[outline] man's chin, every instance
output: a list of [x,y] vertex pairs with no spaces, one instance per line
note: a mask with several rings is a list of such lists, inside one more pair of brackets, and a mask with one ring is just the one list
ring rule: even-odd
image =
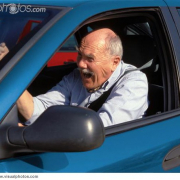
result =
[[92,78],[84,78],[82,79],[83,85],[87,90],[89,89],[93,89],[97,87],[94,87],[94,86]]
[[93,87],[92,86],[92,79],[90,78],[83,78],[82,81],[85,88]]
[[93,87],[85,84],[83,84],[86,89],[93,89]]
[[83,81],[83,86],[87,89],[93,89],[93,86],[88,83],[84,83]]

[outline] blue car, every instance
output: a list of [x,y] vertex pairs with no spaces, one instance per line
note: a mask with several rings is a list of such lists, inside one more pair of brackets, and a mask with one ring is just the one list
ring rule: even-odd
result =
[[[56,173],[63,172],[180,172],[180,96],[179,92],[180,84],[180,1],[162,0],[147,0],[141,1],[131,0],[127,1],[121,0],[76,0],[72,1],[60,0],[48,1],[38,0],[24,1],[12,0],[0,1],[0,42],[5,42],[10,51],[0,62],[0,172],[46,172],[52,172]],[[69,106],[54,106],[47,109],[31,126],[19,127],[18,122],[24,121],[17,108],[16,101],[26,89],[34,96],[44,93],[59,82],[65,75],[70,73],[77,66],[73,59],[61,65],[51,66],[47,65],[54,55],[61,49],[72,46],[72,50],[76,52],[75,47],[88,32],[105,27],[110,28],[121,37],[124,50],[123,61],[138,67],[144,67],[142,71],[147,75],[149,88],[148,96],[149,100],[149,106],[146,115],[142,118],[104,128],[100,118],[94,111],[84,108]],[[59,61],[59,57],[53,60]]]

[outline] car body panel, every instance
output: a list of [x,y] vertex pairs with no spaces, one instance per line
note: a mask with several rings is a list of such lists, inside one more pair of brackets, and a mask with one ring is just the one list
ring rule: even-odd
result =
[[39,1],[33,0],[25,0],[21,1],[17,0],[13,0],[13,2],[8,0],[7,1],[3,1],[1,0],[0,2],[9,4],[13,3],[18,4],[18,3],[23,4],[38,5],[56,6],[62,6],[75,7],[87,1],[90,1],[88,0],[66,0],[68,1],[60,0],[55,0],[48,2],[49,1],[44,2],[43,0],[37,0]]
[[[107,137],[106,138],[104,144],[99,148],[91,151],[78,153],[46,153],[31,155],[15,158],[9,159],[3,162],[3,160],[0,161],[1,166],[8,172],[19,172],[21,169],[21,172],[165,172],[162,168],[162,160],[171,148],[177,146],[180,142],[180,135],[179,126],[180,124],[179,117],[175,117],[170,120],[168,120],[158,123],[119,134]],[[168,172],[180,171],[180,167],[177,167]],[[177,124],[175,129],[174,124]]]
[[[55,0],[48,2],[49,1],[44,2],[43,0],[37,0],[39,1],[33,0],[27,0],[21,1],[17,0],[13,0],[13,3],[29,4],[40,5],[60,6],[76,7],[82,5],[94,4],[99,3],[102,5],[100,6],[104,6],[102,2],[104,2],[104,0],[65,0]],[[119,3],[123,6],[130,7],[134,6],[133,7],[137,6],[140,7],[143,5],[144,6],[155,6],[159,5],[160,6],[164,5],[164,1],[162,0],[150,0],[152,1],[147,0],[143,0],[143,4],[141,0],[131,0],[127,1],[121,0],[113,0],[114,3],[111,2],[113,1],[106,1],[105,3],[111,4],[111,6],[115,6],[116,4],[119,5],[115,7],[120,7],[119,4]],[[12,1],[8,0],[5,2],[7,3],[12,3]],[[0,2],[4,3],[4,1],[1,0]]]
[[[2,160],[0,160],[0,171],[3,172],[165,172],[162,167],[163,160],[167,153],[174,147],[180,144],[180,133],[179,129],[180,125],[179,117],[177,116],[163,121],[124,132],[106,137],[104,144],[99,148],[88,152],[70,153],[45,153],[33,154]],[[165,1],[148,1],[120,1],[112,1],[116,3],[109,1],[91,1],[86,3],[83,1],[73,2],[63,1],[62,4],[58,1],[47,2],[47,5],[78,6],[71,10],[57,22],[34,45],[22,58],[5,77],[0,84],[1,93],[0,94],[0,101],[3,105],[0,112],[0,119],[2,120],[21,94],[35,77],[39,71],[47,62],[54,52],[79,26],[83,22],[94,15],[107,11],[123,8],[144,7],[151,7],[166,6]],[[26,1],[25,4],[39,4],[44,5],[42,1]],[[180,166],[167,172],[180,172]],[[54,37],[57,32],[61,32],[61,36]],[[75,16],[76,21],[69,21]],[[23,68],[28,66],[28,70]],[[18,3],[21,1],[13,1]],[[91,9],[91,11],[87,11],[87,9]]]
[[175,7],[180,6],[180,4],[179,0],[164,0],[167,4],[169,6],[177,6]]

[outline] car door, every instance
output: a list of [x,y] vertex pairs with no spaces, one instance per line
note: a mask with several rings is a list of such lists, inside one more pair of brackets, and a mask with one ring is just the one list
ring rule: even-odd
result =
[[[17,123],[13,118],[17,112],[15,102],[22,93],[30,84],[50,58],[55,51],[65,40],[73,34],[73,31],[80,32],[79,37],[76,33],[77,40],[82,36],[84,31],[82,27],[90,26],[92,22],[100,22],[100,19],[105,17],[105,20],[113,18],[120,14],[124,16],[129,16],[131,12],[147,17],[152,10],[154,17],[158,14],[159,21],[154,21],[157,26],[165,29],[159,28],[154,33],[160,36],[163,31],[163,36],[156,39],[157,45],[162,45],[158,40],[165,39],[165,49],[159,49],[160,53],[165,53],[160,59],[163,59],[166,55],[172,59],[165,58],[164,62],[161,63],[162,67],[162,82],[164,90],[164,111],[139,119],[105,128],[106,137],[104,142],[101,147],[87,152],[70,152],[72,153],[60,152],[36,153],[28,154],[20,153],[18,156],[0,160],[0,171],[3,172],[180,172],[179,161],[179,154],[180,133],[179,129],[180,123],[179,118],[180,114],[179,107],[179,93],[178,84],[179,80],[178,73],[178,60],[180,55],[175,46],[180,44],[178,33],[171,15],[168,9],[163,1],[157,1],[156,4],[152,4],[148,1],[140,4],[131,2],[131,4],[119,1],[112,3],[107,1],[90,2],[82,4],[71,10],[64,16],[53,23],[54,25],[39,38],[26,52],[14,66],[3,74],[0,86],[1,92],[0,97],[0,101],[3,105],[0,116],[1,122],[1,126],[11,119],[10,125]],[[91,12],[86,9],[91,7],[93,7]],[[79,16],[80,11],[85,16]],[[168,41],[163,37],[168,37]],[[157,22],[163,23],[158,25]],[[132,8],[133,4],[136,8]],[[76,16],[76,21],[73,20]],[[167,54],[164,52],[168,50]],[[173,36],[169,36],[173,33]]]

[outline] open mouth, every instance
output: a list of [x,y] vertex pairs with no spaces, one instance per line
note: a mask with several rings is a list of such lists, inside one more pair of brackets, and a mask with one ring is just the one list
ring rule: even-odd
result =
[[83,76],[86,78],[90,78],[94,75],[91,73],[83,73]]
[[95,74],[87,69],[83,69],[79,68],[79,69],[81,72],[83,76],[83,77],[87,79],[92,77],[92,76]]

